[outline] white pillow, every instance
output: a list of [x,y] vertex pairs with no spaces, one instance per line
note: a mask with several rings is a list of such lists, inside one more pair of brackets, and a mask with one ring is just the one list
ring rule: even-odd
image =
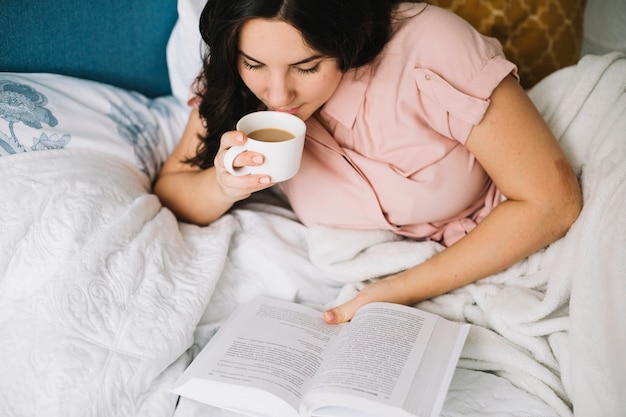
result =
[[584,20],[584,37],[582,50],[582,54],[588,54],[601,55],[613,51],[621,51],[626,52],[626,0],[589,0],[586,6]]
[[186,105],[190,95],[190,88],[202,67],[202,59],[205,49],[199,30],[199,17],[207,0],[179,0],[177,5],[178,13],[178,19],[173,29],[168,42],[166,52],[170,83],[173,95],[182,103]]
[[68,148],[79,148],[95,150],[119,157],[135,166],[150,178],[154,180],[162,164],[181,137],[189,110],[172,96],[152,100],[138,93],[92,81],[54,74],[0,73],[0,157],[23,152]]

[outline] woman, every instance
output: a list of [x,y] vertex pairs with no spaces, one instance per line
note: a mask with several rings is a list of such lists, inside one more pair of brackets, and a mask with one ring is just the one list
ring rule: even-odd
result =
[[[233,130],[236,121],[244,114],[261,108],[293,113],[307,122],[307,140],[300,171],[292,180],[279,184],[303,223],[365,229],[389,229],[410,238],[439,240],[447,248],[423,263],[364,288],[354,299],[323,313],[328,323],[349,321],[358,307],[373,300],[414,304],[501,271],[564,235],[581,211],[581,195],[577,180],[559,145],[517,81],[515,65],[506,60],[497,41],[483,37],[457,16],[433,6],[387,0],[334,1],[286,0],[209,0],[200,18],[201,33],[210,50],[198,81],[197,107],[193,109],[181,141],[163,168],[153,190],[181,220],[206,225],[224,214],[234,203],[274,184],[267,175],[231,176],[223,166],[225,150],[246,140],[245,134]],[[236,158],[235,166],[262,165],[263,155],[247,152]]]

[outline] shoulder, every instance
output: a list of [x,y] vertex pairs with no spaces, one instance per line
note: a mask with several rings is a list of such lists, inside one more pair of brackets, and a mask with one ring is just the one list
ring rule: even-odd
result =
[[500,44],[496,39],[483,36],[470,24],[464,19],[450,11],[436,6],[420,3],[400,3],[396,8],[396,12],[394,17],[393,34],[387,49],[398,52],[409,53],[416,51],[438,53],[449,56],[449,52],[453,52],[459,48],[487,43],[501,52]]
[[386,60],[398,62],[402,61],[404,65],[416,68],[425,68],[439,75],[457,88],[481,95],[486,92],[471,91],[474,80],[483,78],[496,66],[501,68],[496,76],[496,84],[508,73],[515,70],[515,65],[506,60],[499,40],[482,35],[466,21],[450,11],[431,5],[408,3],[399,3],[397,11],[393,35],[380,57],[383,66]]
[[474,30],[470,24],[456,14],[443,8],[425,3],[399,3],[394,10],[394,27],[396,31],[414,32],[424,31],[428,33],[434,31],[442,34],[449,33],[453,35],[461,31],[461,33]]

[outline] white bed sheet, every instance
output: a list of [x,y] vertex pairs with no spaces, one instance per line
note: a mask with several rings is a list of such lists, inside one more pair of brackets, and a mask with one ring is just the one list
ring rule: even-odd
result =
[[[29,152],[0,160],[0,177],[7,179],[0,202],[2,242],[0,246],[0,340],[0,408],[3,416],[161,416],[208,415],[206,407],[183,400],[175,410],[177,398],[168,392],[191,358],[212,336],[236,305],[261,293],[322,307],[338,296],[341,284],[325,278],[323,273],[309,261],[306,246],[307,230],[269,194],[259,195],[260,201],[251,201],[206,229],[177,223],[169,211],[162,209],[156,197],[148,193],[149,181],[139,170],[112,156],[84,150]],[[530,403],[543,416],[557,416],[546,404],[501,378],[482,372],[460,370],[454,381],[451,396],[444,410],[446,416],[491,415],[527,411]]]
[[[188,363],[238,304],[261,293],[324,308],[346,297],[362,285],[341,278],[346,269],[355,272],[376,257],[335,259],[330,263],[318,243],[333,230],[305,229],[273,193],[259,194],[207,228],[181,224],[150,193],[150,180],[139,167],[120,157],[86,149],[65,149],[22,153],[0,158],[0,214],[0,414],[8,416],[119,416],[182,417],[219,413],[183,399],[176,408],[177,398],[167,391]],[[514,267],[502,275],[420,306],[447,316],[474,322],[473,330],[444,408],[443,416],[619,416],[625,408],[626,367],[623,360],[626,311],[622,303],[625,292],[626,234],[622,211],[626,205],[625,176],[625,82],[614,74],[625,76],[623,55],[587,60],[585,64],[556,74],[531,93],[559,137],[581,176],[587,204],[582,217],[565,239]],[[399,243],[384,236],[377,244],[369,243],[365,254],[388,253],[385,245]],[[429,244],[401,243],[425,256],[438,248]],[[507,294],[507,280],[527,277],[522,298],[517,286]],[[537,308],[520,315],[520,302],[525,302]],[[398,256],[387,259],[390,268],[407,259]],[[509,343],[513,357],[500,348]],[[164,143],[176,141],[173,133]]]

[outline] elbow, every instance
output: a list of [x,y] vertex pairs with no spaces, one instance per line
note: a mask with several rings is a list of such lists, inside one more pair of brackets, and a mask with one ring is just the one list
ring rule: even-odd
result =
[[565,187],[560,193],[556,193],[556,197],[553,201],[552,215],[555,235],[556,239],[563,237],[577,220],[583,208],[583,199],[581,190],[578,182],[574,180],[575,184]]
[[551,177],[554,181],[552,187],[544,188],[550,196],[548,199],[551,203],[550,213],[553,221],[555,237],[558,239],[565,235],[578,218],[582,210],[583,202],[582,191],[577,177],[566,159],[559,159],[556,163],[556,171],[555,175]]

